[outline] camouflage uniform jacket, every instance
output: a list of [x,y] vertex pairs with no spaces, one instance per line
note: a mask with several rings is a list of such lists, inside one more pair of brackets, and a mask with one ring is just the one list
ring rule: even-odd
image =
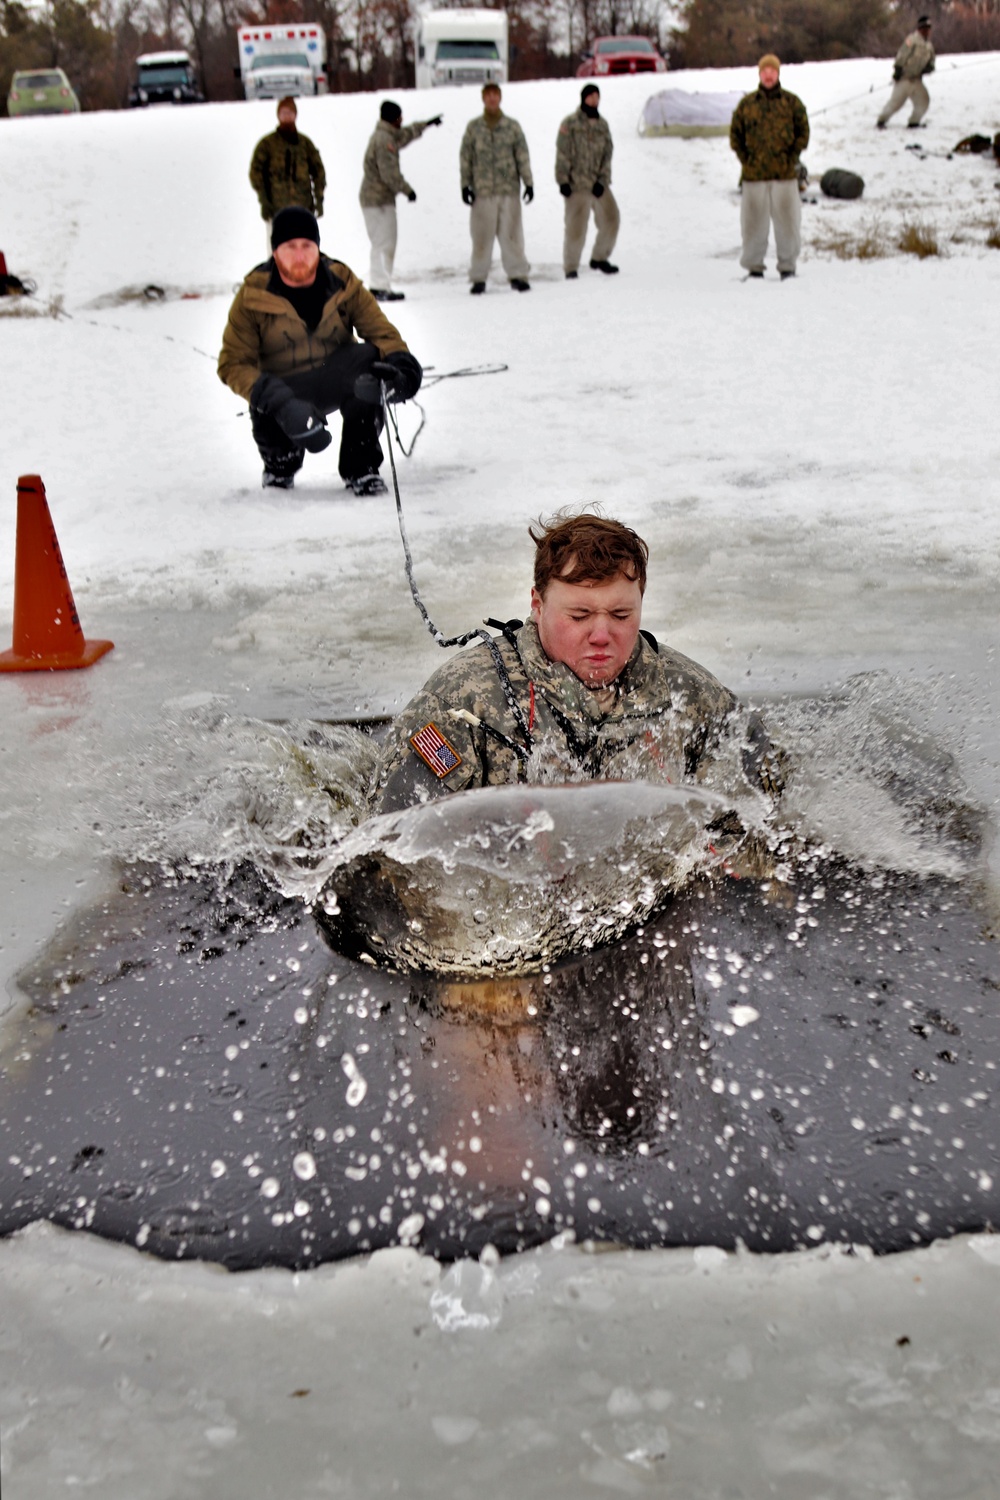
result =
[[354,331],[378,347],[381,356],[408,349],[395,328],[389,323],[376,300],[346,265],[322,255],[318,274],[326,280],[330,292],[318,326],[311,332],[286,297],[267,288],[274,269],[272,260],[257,266],[245,279],[230,308],[218,363],[219,378],[239,395],[249,400],[253,385],[261,372],[283,376],[320,367],[339,347],[356,341]]
[[430,122],[417,122],[409,126],[397,128],[385,121],[379,121],[368,143],[364,156],[363,177],[359,198],[362,207],[382,207],[392,205],[399,194],[409,195],[413,190],[401,173],[398,157],[399,151],[422,135]]
[[326,178],[319,152],[309,138],[298,132],[294,140],[287,139],[277,130],[261,139],[254,151],[249,174],[251,183],[260,200],[262,217],[270,221],[281,208],[293,205],[302,207],[322,216]]
[[894,77],[912,81],[935,70],[935,51],[932,43],[921,36],[919,30],[915,30],[905,38],[898,51],[894,61]]
[[590,191],[598,181],[606,188],[611,185],[611,166],[613,147],[610,129],[603,117],[590,118],[581,107],[562,121],[558,129],[555,169],[556,182],[560,185],[568,184],[573,191]]
[[796,178],[799,156],[808,144],[810,131],[805,107],[797,96],[781,88],[780,84],[770,91],[760,86],[755,92],[745,95],[733,112],[730,129],[730,144],[743,166],[742,180],[750,182],[790,180]]
[[[528,733],[529,744],[508,701],[492,655],[484,643],[457,654],[439,668],[398,717],[382,753],[377,793],[377,810],[389,811],[453,791],[521,782],[555,782],[600,779],[637,779],[677,783],[702,779],[722,741],[736,733],[736,697],[698,663],[640,636],[619,681],[612,705],[604,705],[567,666],[548,660],[533,623],[512,622],[495,640]],[[428,724],[434,724],[459,760],[439,779],[408,742]],[[740,762],[740,776],[751,774],[755,787],[766,786],[766,737],[759,720],[751,714],[741,726],[748,749]]]
[[470,121],[465,130],[460,150],[461,189],[471,188],[478,198],[517,195],[522,181],[527,186],[534,186],[527,143],[521,127],[516,121],[501,113],[495,125],[491,126],[483,114]]

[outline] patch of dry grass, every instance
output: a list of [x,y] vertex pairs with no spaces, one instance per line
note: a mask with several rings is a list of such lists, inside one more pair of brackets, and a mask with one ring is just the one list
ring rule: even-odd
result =
[[892,253],[885,227],[876,219],[862,223],[856,232],[841,230],[828,231],[825,237],[816,241],[816,247],[820,252],[831,254],[841,260],[858,259],[864,261],[884,258]]
[[900,230],[897,241],[897,248],[904,253],[914,255],[921,259],[941,255],[936,227],[923,221],[916,220],[904,222]]

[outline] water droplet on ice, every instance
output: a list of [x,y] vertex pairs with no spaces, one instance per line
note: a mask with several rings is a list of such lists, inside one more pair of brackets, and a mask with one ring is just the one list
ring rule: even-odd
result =
[[315,1159],[309,1151],[297,1153],[293,1160],[293,1171],[300,1180],[307,1181],[313,1178],[317,1171]]
[[350,1107],[355,1107],[361,1103],[367,1093],[367,1084],[360,1072],[353,1056],[349,1053],[344,1053],[341,1058],[341,1067],[349,1082],[346,1094],[346,1102]]
[[210,1171],[212,1178],[220,1178],[227,1172],[226,1164],[220,1159],[216,1159],[211,1162]]
[[281,1188],[278,1179],[271,1177],[267,1177],[262,1182],[260,1186],[260,1191],[263,1197],[270,1199],[276,1197]]

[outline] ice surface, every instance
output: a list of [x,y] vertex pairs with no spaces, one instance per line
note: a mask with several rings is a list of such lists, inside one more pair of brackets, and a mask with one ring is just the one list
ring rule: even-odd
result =
[[[640,141],[635,126],[649,89],[641,80],[608,80],[602,101],[616,137],[615,188],[623,209],[619,278],[561,279],[561,205],[549,172],[556,123],[579,99],[573,79],[509,87],[504,102],[528,133],[539,191],[525,215],[533,292],[516,298],[496,275],[484,299],[466,293],[467,224],[458,196],[457,143],[478,102],[465,92],[402,96],[407,119],[444,109],[445,126],[409,148],[405,166],[420,199],[401,208],[399,326],[420,359],[442,370],[501,360],[508,374],[444,382],[425,395],[428,424],[401,476],[419,581],[446,632],[526,611],[526,525],[538,512],[597,498],[648,538],[654,558],[644,623],[743,693],[794,707],[840,691],[854,674],[880,671],[993,816],[998,802],[995,597],[1000,556],[995,375],[1000,257],[985,244],[1000,199],[991,162],[946,154],[971,129],[994,130],[1000,56],[940,58],[926,131],[873,130],[890,71],[884,58],[784,69],[812,113],[811,174],[848,166],[866,178],[862,200],[805,205],[805,252],[794,283],[740,281],[735,162],[724,141]],[[540,1497],[669,1489],[690,1498],[981,1500],[994,1495],[1000,1376],[991,1320],[996,1264],[988,1235],[876,1261],[822,1250],[772,1259],[681,1251],[588,1256],[570,1247],[500,1264],[505,1312],[493,1332],[439,1331],[428,1305],[443,1272],[409,1250],[301,1276],[170,1267],[79,1234],[36,1230],[1,1245],[2,1481],[14,1500],[36,1500],[85,1486],[113,1496],[466,1494],[473,1488]],[[216,823],[254,829],[232,768],[250,745],[210,724],[357,718],[393,710],[440,660],[408,598],[390,505],[344,498],[329,458],[310,461],[292,496],[265,495],[240,406],[211,369],[231,288],[262,253],[262,227],[244,174],[253,143],[274,121],[270,106],[245,104],[16,122],[1,132],[2,246],[12,271],[38,279],[40,318],[0,309],[0,494],[7,511],[0,619],[11,618],[14,480],[41,472],[85,630],[118,642],[91,672],[3,682],[3,975],[9,1004],[21,1003],[11,977],[87,894],[97,894],[121,850],[170,837],[188,814],[211,839]],[[330,174],[324,244],[363,272],[368,250],[355,192],[375,109],[371,95],[302,101],[301,125],[321,146]],[[933,221],[948,256],[841,262],[817,247],[832,231]],[[814,827],[865,846],[872,804],[816,776]],[[749,88],[749,69],[684,74],[686,89]],[[287,803],[272,785],[265,825],[287,828]],[[171,291],[162,304],[133,297],[152,281]]]

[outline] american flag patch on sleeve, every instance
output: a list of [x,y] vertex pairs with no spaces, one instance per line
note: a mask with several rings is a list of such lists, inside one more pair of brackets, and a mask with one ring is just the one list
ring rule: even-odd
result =
[[414,750],[440,780],[444,778],[461,763],[461,757],[451,744],[445,739],[433,722],[430,722],[410,737],[409,742]]

